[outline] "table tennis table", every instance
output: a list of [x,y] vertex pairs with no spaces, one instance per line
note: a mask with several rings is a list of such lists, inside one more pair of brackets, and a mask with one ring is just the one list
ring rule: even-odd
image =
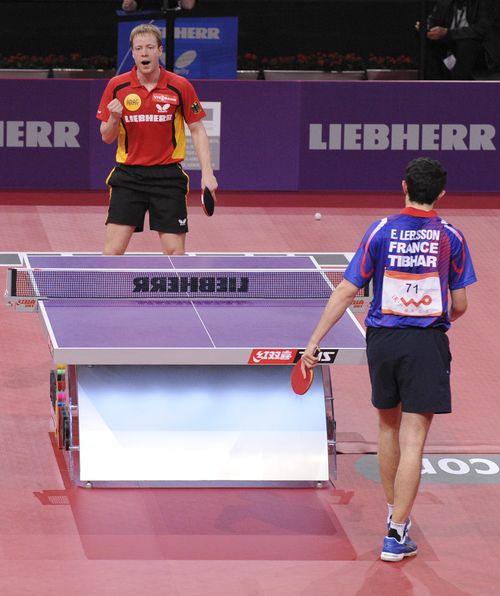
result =
[[[349,260],[345,254],[189,254],[178,257],[144,253],[110,257],[94,254],[31,254],[22,255],[28,288],[19,293],[21,270],[9,269],[7,300],[21,310],[37,310],[46,332],[54,364],[51,374],[51,398],[56,439],[70,459],[74,482],[85,486],[252,485],[322,483],[336,477],[335,424],[330,364],[365,364],[365,331],[349,310],[321,343],[320,370],[306,396],[295,396],[290,385],[291,365],[298,360],[333,288]],[[315,278],[308,295],[287,279],[309,277]],[[60,278],[57,291],[51,296],[52,281]],[[263,287],[253,293],[257,281]]]

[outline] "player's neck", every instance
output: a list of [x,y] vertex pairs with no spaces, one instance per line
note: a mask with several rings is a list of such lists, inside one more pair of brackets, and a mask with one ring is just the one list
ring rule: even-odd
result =
[[137,77],[141,85],[145,87],[150,89],[155,87],[160,77],[160,69],[158,68],[157,70],[151,73],[145,74],[137,71]]
[[418,203],[411,201],[407,195],[405,198],[405,207],[410,207],[418,210],[427,211],[431,211],[435,209],[435,202],[431,204],[426,204]]

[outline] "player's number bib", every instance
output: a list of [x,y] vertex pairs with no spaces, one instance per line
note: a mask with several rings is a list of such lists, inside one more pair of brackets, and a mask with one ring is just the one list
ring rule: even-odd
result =
[[431,316],[440,316],[442,312],[442,297],[440,279],[437,272],[418,274],[406,273],[398,271],[386,270],[384,274],[382,293],[382,313],[416,317]]

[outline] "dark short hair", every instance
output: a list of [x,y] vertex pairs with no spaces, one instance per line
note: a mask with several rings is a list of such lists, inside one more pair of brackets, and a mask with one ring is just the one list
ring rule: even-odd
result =
[[431,204],[435,202],[446,185],[447,177],[447,172],[437,160],[425,157],[421,157],[413,160],[407,166],[405,176],[409,197],[411,201],[422,204]]

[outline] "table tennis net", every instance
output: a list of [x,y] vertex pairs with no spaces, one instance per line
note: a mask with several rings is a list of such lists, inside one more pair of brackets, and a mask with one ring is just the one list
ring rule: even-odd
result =
[[[82,269],[10,269],[7,293],[13,298],[66,299],[160,299],[164,300],[223,299],[327,299],[336,285],[342,280],[342,270],[209,270],[177,270],[173,271]],[[364,290],[360,289],[360,296],[364,295]]]

